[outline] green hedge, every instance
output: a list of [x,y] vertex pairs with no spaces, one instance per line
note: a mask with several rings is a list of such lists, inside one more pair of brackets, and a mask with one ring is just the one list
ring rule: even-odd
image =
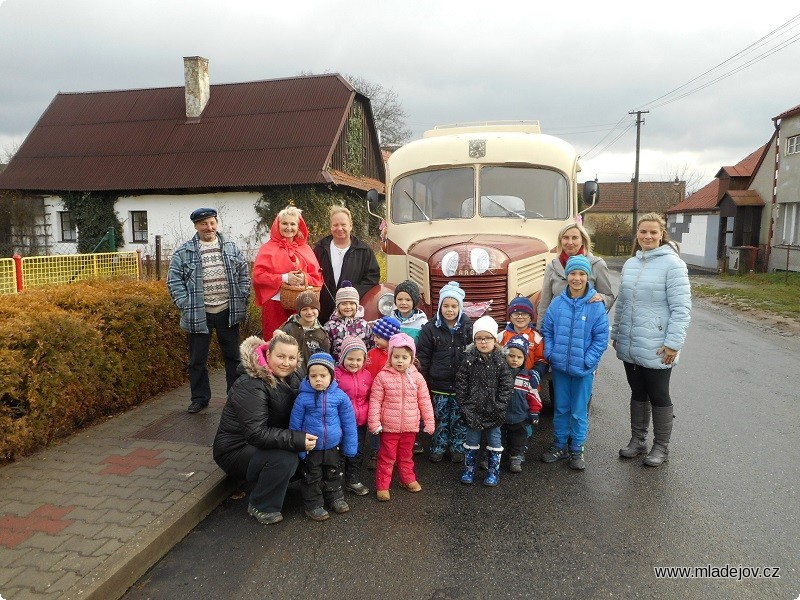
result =
[[82,282],[37,289],[14,295],[0,296],[0,395],[0,463],[13,460],[102,417],[119,413],[156,395],[185,383],[187,363],[186,339],[178,324],[178,312],[170,300],[164,282],[140,282],[128,280]]

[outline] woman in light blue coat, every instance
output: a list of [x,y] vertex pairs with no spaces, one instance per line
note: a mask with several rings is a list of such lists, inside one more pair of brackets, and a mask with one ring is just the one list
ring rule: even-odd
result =
[[639,217],[633,256],[624,265],[611,336],[617,355],[624,363],[627,379],[631,389],[630,411],[632,436],[627,446],[618,452],[622,458],[633,458],[647,451],[646,441],[652,408],[654,443],[644,460],[645,465],[658,466],[667,460],[673,421],[673,406],[669,392],[670,376],[684,343],[691,316],[691,291],[686,264],[682,261],[674,244],[668,240],[663,218],[654,212]]

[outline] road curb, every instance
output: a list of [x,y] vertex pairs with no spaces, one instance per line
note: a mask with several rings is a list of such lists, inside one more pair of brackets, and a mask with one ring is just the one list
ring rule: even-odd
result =
[[64,598],[68,600],[116,600],[123,596],[134,583],[141,577],[227,497],[234,491],[235,483],[220,470],[216,470],[201,485],[174,505],[171,509],[156,519],[144,530],[113,555],[111,559],[80,580]]

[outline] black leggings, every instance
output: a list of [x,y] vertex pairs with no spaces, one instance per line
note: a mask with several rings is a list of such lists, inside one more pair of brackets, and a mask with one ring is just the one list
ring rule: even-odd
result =
[[653,407],[667,407],[672,406],[669,390],[669,383],[672,369],[651,369],[630,363],[624,362],[625,371],[632,394],[631,399],[638,402],[645,402],[649,401]]

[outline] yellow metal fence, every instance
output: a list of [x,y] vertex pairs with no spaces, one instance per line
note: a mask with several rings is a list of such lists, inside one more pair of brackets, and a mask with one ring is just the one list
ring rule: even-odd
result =
[[5,294],[16,293],[17,289],[16,282],[16,269],[14,261],[12,258],[2,258],[0,261],[0,294]]
[[[22,257],[20,261],[22,274],[22,283],[23,289],[55,284],[66,284],[76,281],[97,278],[124,277],[139,278],[139,253],[134,252],[122,252]],[[13,259],[0,259],[0,293],[14,293],[16,289],[16,267]]]

